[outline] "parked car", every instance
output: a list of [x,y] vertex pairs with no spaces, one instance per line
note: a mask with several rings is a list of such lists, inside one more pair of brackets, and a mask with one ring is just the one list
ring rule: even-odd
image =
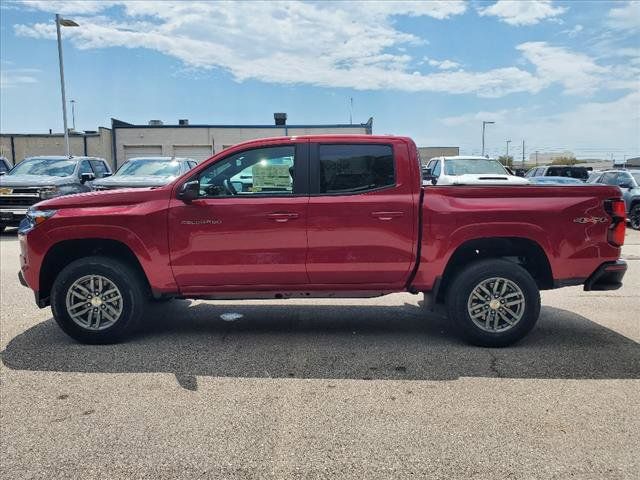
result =
[[112,174],[110,168],[105,159],[90,157],[41,156],[26,158],[4,175],[0,177],[0,232],[8,226],[18,226],[20,222],[25,216],[29,207],[42,200],[75,193],[90,191],[92,180]]
[[569,177],[551,176],[543,176],[539,177],[529,177],[529,182],[533,184],[542,185],[585,185],[585,183],[581,180]]
[[4,157],[0,156],[0,175],[3,175],[7,173],[12,167],[9,161]]
[[543,166],[530,169],[525,176],[527,178],[547,176],[574,178],[583,181],[587,180],[592,169],[589,167],[570,165],[553,165],[549,166]]
[[[227,148],[167,185],[153,189],[119,190],[54,198],[32,207],[19,230],[21,249],[21,282],[33,290],[39,307],[51,306],[56,323],[68,334],[82,343],[118,342],[140,322],[148,299],[185,298],[218,299],[344,297],[374,297],[395,292],[425,293],[425,299],[445,303],[449,317],[468,341],[485,346],[506,346],[523,337],[536,323],[540,309],[540,290],[583,284],[586,291],[619,289],[627,264],[619,259],[625,236],[624,205],[619,188],[596,184],[573,189],[562,186],[508,185],[492,187],[423,185],[417,147],[408,137],[360,135],[322,135],[253,140]],[[230,179],[251,166],[252,187],[242,193],[233,187]],[[292,168],[285,160],[293,157]]]
[[621,189],[625,203],[629,223],[632,228],[636,230],[640,230],[640,170],[621,170],[617,169],[604,171],[590,179],[590,183],[598,183],[617,186]]
[[93,182],[93,188],[96,190],[105,190],[123,188],[136,188],[161,186],[167,184],[188,171],[198,164],[195,160],[187,158],[161,157],[139,157],[130,159],[121,166],[113,175]]
[[503,165],[495,159],[471,156],[450,156],[448,157],[436,157],[430,160],[423,172],[423,179],[436,185],[525,185],[529,183],[527,180],[509,173]]

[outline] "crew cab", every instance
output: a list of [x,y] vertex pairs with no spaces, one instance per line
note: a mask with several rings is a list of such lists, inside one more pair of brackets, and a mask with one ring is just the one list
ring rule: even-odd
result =
[[25,216],[29,207],[44,199],[81,192],[91,191],[91,182],[95,179],[110,175],[111,171],[107,162],[103,158],[88,157],[38,156],[26,158],[5,174],[0,177],[0,232],[8,226],[18,226],[20,222]]
[[[619,259],[625,233],[625,208],[618,187],[591,184],[580,188],[523,185],[505,186],[423,185],[418,150],[409,137],[358,135],[325,135],[260,139],[236,145],[208,159],[164,187],[86,193],[50,199],[33,206],[19,230],[21,249],[21,282],[33,290],[39,307],[51,306],[55,320],[65,332],[82,343],[106,343],[121,340],[141,319],[148,301],[176,298],[223,299],[277,299],[323,297],[374,297],[396,292],[424,293],[430,304],[443,303],[450,318],[465,338],[478,345],[505,346],[520,339],[536,324],[540,309],[540,290],[583,284],[586,291],[620,288],[627,264]],[[252,182],[239,189],[232,180],[243,172]]]

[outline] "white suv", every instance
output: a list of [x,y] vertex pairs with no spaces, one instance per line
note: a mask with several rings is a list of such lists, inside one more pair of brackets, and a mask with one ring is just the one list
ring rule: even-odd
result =
[[430,182],[436,185],[526,185],[530,183],[527,179],[510,174],[502,164],[495,159],[476,156],[450,156],[448,157],[436,157],[431,159],[423,171],[423,178],[425,182]]

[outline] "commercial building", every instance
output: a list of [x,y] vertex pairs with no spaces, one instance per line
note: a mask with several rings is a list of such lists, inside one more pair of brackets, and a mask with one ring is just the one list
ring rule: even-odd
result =
[[420,158],[423,165],[425,165],[431,159],[435,157],[446,156],[456,156],[460,154],[459,151],[460,151],[459,147],[419,147],[418,149]]
[[[287,124],[287,114],[278,112],[274,116],[274,123],[269,125],[223,125],[205,124],[191,125],[188,120],[179,120],[177,124],[167,125],[157,119],[141,125],[129,123],[112,118],[111,129],[102,127],[98,131],[70,132],[70,148],[73,155],[85,155],[105,158],[115,170],[129,158],[140,156],[170,156],[189,157],[199,161],[209,158],[213,154],[238,143],[249,140],[268,137],[322,134],[372,134],[373,117],[363,124]],[[0,156],[4,156],[13,164],[20,162],[26,157],[40,155],[64,155],[65,151],[63,134],[18,134],[4,133],[0,134]]]
[[[65,155],[64,135],[62,133],[24,134],[2,133],[0,137],[0,155],[8,159],[10,163],[14,165],[29,156],[46,155]],[[111,132],[109,128],[100,127],[98,131],[70,132],[70,149],[73,156],[92,156],[104,158],[112,165],[112,145]]]
[[536,151],[529,154],[529,162],[538,165],[543,165],[550,164],[556,160],[563,158],[575,158],[575,154],[573,152],[566,150],[567,151],[553,152],[544,152]]
[[136,125],[112,118],[113,159],[115,168],[130,158],[140,156],[167,156],[188,157],[201,161],[224,149],[241,142],[254,139],[268,137],[325,134],[372,134],[373,117],[363,124],[335,124],[329,125],[287,124],[287,113],[274,113],[274,125],[213,125],[205,124],[191,125],[188,120],[179,120],[178,124],[166,125],[155,119],[146,124]]

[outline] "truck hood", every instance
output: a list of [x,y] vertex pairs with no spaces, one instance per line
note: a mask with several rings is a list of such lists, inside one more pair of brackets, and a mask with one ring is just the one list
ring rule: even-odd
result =
[[524,178],[511,175],[501,174],[463,174],[465,175],[450,176],[451,183],[455,185],[527,185],[531,183],[528,180]]
[[4,175],[0,177],[0,187],[36,187],[56,185],[64,185],[78,182],[75,176],[66,177],[62,177],[42,175]]
[[98,191],[62,196],[43,201],[37,204],[37,208],[41,210],[52,209],[79,208],[96,208],[100,207],[132,205],[164,198],[169,199],[171,188],[152,189],[142,188],[135,189],[125,188],[126,189]]
[[131,176],[124,175],[120,176],[112,176],[97,180],[93,182],[93,186],[96,187],[101,186],[109,188],[123,188],[130,187],[134,188],[162,186],[168,184],[176,178],[175,176]]

